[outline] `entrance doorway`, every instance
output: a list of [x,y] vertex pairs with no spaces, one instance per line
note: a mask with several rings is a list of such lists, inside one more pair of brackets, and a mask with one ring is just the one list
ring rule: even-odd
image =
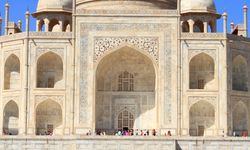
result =
[[122,111],[118,116],[118,130],[126,130],[133,129],[134,121],[134,115],[128,111],[126,110]]
[[53,130],[54,130],[53,124],[48,124],[47,127],[47,133],[49,134],[53,134]]
[[198,136],[203,136],[204,134],[205,127],[203,126],[198,126]]
[[[152,129],[156,128],[156,121],[157,116],[155,96],[155,82],[156,76],[154,66],[152,60],[147,56],[135,49],[125,46],[105,56],[99,63],[96,69],[96,79],[95,114],[95,129],[103,131],[109,135],[113,135],[119,130],[136,128],[137,129]],[[153,121],[148,122],[149,118]],[[128,111],[121,112],[125,110]]]

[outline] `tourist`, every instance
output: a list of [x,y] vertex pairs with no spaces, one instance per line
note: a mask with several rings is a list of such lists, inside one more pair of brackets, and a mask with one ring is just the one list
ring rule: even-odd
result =
[[139,130],[137,128],[135,131],[135,136],[138,136],[139,134]]
[[118,134],[118,136],[122,136],[122,133],[119,129]]
[[140,130],[140,135],[143,136],[144,135],[143,130]]
[[171,131],[168,131],[167,136],[172,136]]
[[157,130],[153,129],[152,134],[154,136],[156,136],[156,131]]
[[236,137],[236,133],[237,132],[233,131],[233,136]]

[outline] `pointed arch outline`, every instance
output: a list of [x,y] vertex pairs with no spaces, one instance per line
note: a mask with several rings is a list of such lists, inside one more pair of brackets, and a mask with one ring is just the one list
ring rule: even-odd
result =
[[39,59],[40,58],[44,55],[48,53],[54,53],[54,54],[59,56],[63,62],[64,59],[63,56],[64,58],[63,54],[59,53],[58,51],[48,50],[44,50],[43,52],[39,53],[36,57],[36,64]]
[[[3,105],[3,111],[2,109],[3,116],[2,120],[3,126],[2,125],[3,133],[6,134],[4,130],[7,129],[8,131],[8,133],[9,135],[13,135],[12,134],[12,131],[10,132],[9,129],[10,129],[9,126],[7,123],[7,128],[3,128],[6,126],[4,126],[4,122],[6,118],[5,117],[5,113],[10,110],[6,110],[8,106],[9,105],[14,104],[14,108],[12,107],[11,107],[11,111],[12,111],[15,110],[16,110],[16,114],[14,115],[18,115],[15,117],[17,118],[16,122],[17,124],[16,128],[14,128],[13,127],[12,130],[15,129],[16,130],[16,134],[15,132],[14,135],[18,135],[19,134],[20,118],[20,109],[18,103],[14,100],[10,99],[12,100],[6,101]],[[9,122],[9,118],[12,116],[9,116],[8,119]],[[10,133],[11,133],[11,134],[9,134]]]
[[[188,66],[188,89],[201,89],[205,90],[208,83],[209,83],[215,79],[216,75],[216,63],[214,59],[210,54],[204,52],[200,52],[195,55],[191,57],[190,58]],[[207,61],[205,62],[209,64],[207,67],[207,64],[203,63],[204,64],[199,64],[195,63],[196,60],[200,60],[204,57],[205,57]],[[198,65],[202,65],[202,68],[206,68],[206,70],[204,70],[200,68],[197,69],[197,66],[201,67]],[[204,72],[206,72],[209,71],[210,73],[205,75]],[[191,75],[192,74],[194,75]]]
[[[38,65],[40,64],[38,64],[41,59],[47,55],[53,55],[57,58],[58,58],[60,62],[60,66],[62,69],[62,75],[61,80],[57,80],[60,81],[65,80],[65,67],[64,60],[61,55],[57,52],[56,52],[49,50],[50,51],[46,51],[38,55],[36,59],[35,66],[35,82],[36,80],[35,85],[36,86],[34,87],[39,88],[38,85]],[[55,82],[54,85],[55,87]]]
[[8,60],[12,57],[17,58],[17,59],[19,63],[20,66],[21,61],[20,63],[20,59],[19,56],[14,53],[12,53],[10,54],[6,57],[5,58],[4,63],[4,67],[5,67]]
[[134,50],[138,52],[149,59],[153,65],[155,73],[156,77],[157,76],[158,62],[154,57],[147,52],[138,48],[137,47],[130,44],[124,43],[125,44],[121,44],[121,45],[114,48],[105,52],[102,56],[98,57],[99,58],[95,61],[94,62],[94,68],[95,72],[96,72],[99,65],[102,61],[102,60],[115,52],[120,50],[126,47],[128,47],[130,49]]
[[[198,106],[199,103],[203,103],[207,104],[206,106],[207,108],[210,104],[211,109],[212,107],[213,116],[209,116],[209,117],[213,117],[213,123],[212,125],[210,121],[210,126],[211,127],[207,128],[208,129],[214,126],[215,124],[216,126],[217,118],[215,103],[214,105],[212,102],[205,100],[199,100],[193,103],[193,104],[189,106],[188,113],[188,117],[189,135],[192,136],[199,136],[198,134],[199,132],[197,127],[198,127],[196,123],[195,127],[196,126],[195,130],[197,131],[196,135],[191,135],[191,130],[193,130],[195,129],[191,128],[191,123],[192,117],[198,117],[196,116],[191,116],[191,112],[193,111],[192,109],[196,107],[194,106]],[[205,129],[206,131],[205,124],[204,127],[204,132],[203,136],[205,136]]]
[[6,106],[10,103],[12,102],[15,103],[16,107],[17,105],[18,111],[19,113],[19,109],[18,102],[16,100],[12,99],[9,100],[4,102],[3,107],[4,109],[2,110],[5,110]]
[[212,54],[205,52],[201,52],[203,51],[196,53],[194,54],[196,55],[191,56],[189,59],[189,65],[192,59],[193,61],[193,57],[194,59],[195,57],[200,55],[203,54],[208,56],[211,57],[211,58],[213,61],[215,65],[215,61],[216,61],[214,57],[213,55],[212,57]]
[[[37,119],[37,114],[38,116],[37,112],[39,108],[41,105],[47,103],[45,102],[49,102],[55,104],[57,105],[55,106],[58,106],[60,113],[60,125],[57,127],[64,126],[65,122],[65,116],[64,118],[65,114],[65,110],[63,108],[62,104],[54,100],[55,99],[47,98],[49,99],[44,99],[46,100],[41,101],[35,105],[35,110],[34,108],[35,116],[34,114],[35,126],[35,131],[37,135],[38,131],[37,124],[38,124]],[[54,129],[56,129],[55,127]]]
[[[133,127],[135,125],[136,119],[137,116],[136,116],[135,112],[134,112],[128,108],[127,109],[126,107],[118,111],[115,115],[115,125],[117,128],[117,130],[119,126],[118,123],[120,114],[121,114],[125,111],[129,112],[128,113],[128,117],[129,117],[130,114],[132,114],[133,118]],[[131,118],[128,118],[128,119],[128,123],[129,123],[129,119]]]
[[[244,119],[247,119],[246,122],[246,130],[248,130],[248,128],[250,120],[248,118],[249,116],[249,110],[246,103],[244,101],[240,100],[239,101],[235,103],[234,107],[232,109],[232,117],[231,115],[232,119],[232,129],[234,130],[235,129],[234,124],[234,120],[235,118],[234,117],[235,111],[236,113],[239,109],[242,110],[242,109],[247,112],[244,113],[246,114],[246,118]],[[238,106],[244,106],[242,107],[244,108],[239,108]],[[238,109],[237,111],[237,106],[238,108]]]
[[[9,77],[8,81],[7,80],[7,73],[9,73],[10,73],[11,69],[12,71],[17,71],[19,74],[19,81],[21,81],[21,64],[20,59],[18,55],[14,53],[10,53],[6,58],[5,56],[4,65],[4,72],[3,85],[3,89],[6,90],[11,90],[14,88],[11,88],[10,85],[10,80],[11,80]],[[13,70],[10,67],[8,71],[8,72],[5,71],[7,71],[6,69],[7,65],[9,65],[13,68],[14,67],[18,67],[17,70]],[[17,64],[13,64],[13,61],[17,61],[15,63]],[[7,85],[6,86],[6,82],[7,82],[9,82]],[[22,86],[18,87],[19,88]],[[11,60],[12,58],[12,62]],[[15,87],[14,90],[15,89],[16,89]]]
[[249,109],[248,111],[247,104],[246,103],[240,100],[236,103],[235,102],[234,108],[233,106],[232,112],[234,112],[237,106],[241,104],[243,105],[240,105],[244,107],[244,109],[248,112],[246,113],[247,115],[248,116]]
[[[249,77],[248,70],[249,70],[247,66],[248,66],[248,62],[246,58],[241,54],[237,54],[239,55],[234,56],[232,62],[232,72],[231,76],[232,80],[232,84],[231,85],[233,90],[240,91],[248,91],[248,81],[249,83],[248,78]],[[242,77],[238,79],[241,79],[242,83],[237,82],[236,83],[234,79],[235,75],[234,68],[238,66],[236,65],[239,65],[239,63],[241,67],[242,65],[243,64],[245,68],[242,69],[244,69],[244,73],[245,74],[240,74],[243,73],[243,72],[237,72],[238,74],[245,75],[245,81],[243,81],[243,76],[240,76]],[[238,87],[239,85],[240,83],[240,86],[245,86],[243,87]]]
[[[150,60],[150,62],[152,65],[154,69],[155,84],[154,87],[155,97],[154,95],[155,102],[155,106],[158,107],[159,107],[158,100],[159,102],[158,96],[160,95],[158,89],[157,91],[159,83],[158,79],[159,75],[158,70],[158,63],[152,55],[151,55],[147,52],[129,44],[125,43],[123,43],[123,44],[105,52],[102,56],[97,59],[96,62],[94,61],[93,65],[94,71],[94,75],[93,73],[94,79],[93,88],[95,95],[94,93],[94,97],[93,101],[94,105],[92,110],[94,123],[93,122],[93,127],[95,130],[96,126],[96,120],[95,115],[96,117],[96,110],[95,112],[96,107],[96,103],[95,105],[97,99],[96,96],[96,90],[97,86],[96,83],[97,71],[99,66],[103,60],[107,57],[108,57],[114,53],[123,49],[124,48],[128,48],[139,53],[143,56]],[[134,121],[136,121],[137,113],[136,115],[136,112],[131,114],[135,115],[134,116]],[[119,115],[115,116],[116,123],[118,123],[118,116]],[[116,112],[116,114],[120,114],[118,113]],[[156,116],[159,117],[159,115]],[[158,111],[157,112],[158,114]]]

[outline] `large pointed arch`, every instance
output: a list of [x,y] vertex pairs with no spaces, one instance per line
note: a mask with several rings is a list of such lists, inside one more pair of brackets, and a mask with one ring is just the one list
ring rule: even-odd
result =
[[52,52],[48,52],[39,57],[39,58],[37,61],[37,88],[62,88],[63,86],[63,61],[61,57],[57,54]]
[[16,135],[18,134],[19,126],[18,124],[19,120],[19,111],[18,106],[15,101],[10,100],[12,101],[10,101],[5,105],[3,113],[3,134],[8,135]]
[[245,58],[243,56],[239,55],[237,56],[233,59],[232,76],[232,88],[233,90],[242,91],[248,91],[248,86],[247,88],[248,82],[248,77],[247,62]]
[[127,130],[134,129],[134,125],[135,119],[134,114],[129,111],[130,110],[125,109],[123,110],[118,114],[117,119],[117,129],[120,130]]
[[240,135],[240,137],[243,133],[244,132],[248,132],[248,126],[249,122],[248,115],[248,109],[245,103],[241,101],[239,101],[233,108],[232,114],[233,124],[233,133],[234,131],[236,135]]
[[63,120],[62,111],[61,105],[54,101],[49,99],[49,100],[44,101],[37,106],[36,109],[36,134],[39,135],[50,135],[54,133],[54,130],[58,129],[61,127],[62,127]]
[[206,85],[213,80],[214,80],[215,68],[215,64],[213,58],[209,55],[205,53],[200,53],[192,58],[189,64],[189,85],[190,89],[204,89],[208,86]]
[[190,110],[189,111],[189,132],[191,136],[205,136],[206,130],[211,129],[215,124],[215,110],[214,106],[210,103],[206,101],[202,100],[203,101],[200,101],[191,106]]
[[[118,128],[117,121],[114,116],[118,116],[118,113],[125,109],[130,110],[131,114],[134,114],[134,123],[133,127],[137,128],[150,129],[155,129],[157,115],[155,107],[156,107],[155,86],[156,88],[156,73],[155,68],[153,62],[150,58],[139,51],[130,47],[125,46],[108,54],[99,61],[96,72],[96,96],[95,100],[96,106],[95,110],[96,124],[95,129],[102,129],[109,132],[116,131]],[[147,122],[147,118],[151,118],[151,122]]]
[[20,87],[20,61],[18,57],[14,54],[11,54],[7,59],[5,63],[4,70],[4,88],[5,90],[14,89],[19,89]]
[[59,20],[54,18],[55,19],[51,19],[49,22],[49,26],[48,24],[49,28],[49,31],[52,32],[60,32],[60,29]]
[[182,32],[190,32],[189,29],[190,31],[190,27],[188,21],[184,21],[182,24]]
[[200,20],[196,20],[193,26],[195,27],[193,27],[194,31],[192,32],[204,32],[204,25],[202,21]]

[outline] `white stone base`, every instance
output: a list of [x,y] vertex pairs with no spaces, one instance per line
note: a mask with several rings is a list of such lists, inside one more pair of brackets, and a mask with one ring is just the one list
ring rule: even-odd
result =
[[188,150],[215,149],[231,150],[232,149],[248,149],[250,146],[250,139],[238,138],[224,138],[220,137],[216,138],[208,138],[180,137],[182,138],[174,137],[121,137],[107,136],[103,137],[95,136],[72,136],[64,137],[44,136],[36,137],[38,136],[29,137],[2,136],[0,139],[0,150],[20,150],[24,149],[29,150],[42,150],[46,149],[67,150],[76,150],[80,149],[83,150],[175,150],[179,148],[184,150]]

